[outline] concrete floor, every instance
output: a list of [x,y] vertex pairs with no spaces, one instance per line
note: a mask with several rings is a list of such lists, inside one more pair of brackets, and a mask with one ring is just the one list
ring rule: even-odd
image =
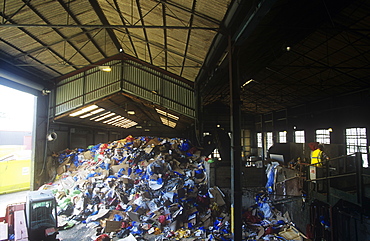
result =
[[[84,241],[93,241],[96,236],[96,229],[87,227],[86,224],[79,223],[72,228],[65,230],[60,230],[57,236],[61,241],[77,241],[75,240]],[[8,204],[13,204],[17,203],[26,202],[26,197],[29,191],[20,191],[22,192],[17,192],[5,194],[0,194],[0,217],[5,217],[6,208]],[[148,235],[147,240],[151,241],[155,239],[155,236]],[[118,238],[116,237],[112,239],[113,241],[118,240]],[[194,238],[190,238],[188,239],[182,239],[185,240],[194,240]]]
[[5,216],[6,208],[8,204],[13,204],[17,203],[26,202],[26,197],[29,191],[19,191],[21,192],[17,192],[5,194],[1,194],[0,197],[0,217],[4,217]]
[[[62,241],[77,241],[75,240],[84,241],[93,241],[92,237],[97,237],[95,236],[96,232],[95,229],[86,227],[86,225],[84,224],[78,224],[73,227],[73,228],[66,230],[60,230],[58,235],[57,238],[58,238]],[[21,191],[19,192],[9,193],[0,195],[0,217],[4,217],[6,212],[6,209],[7,205],[12,204],[26,202],[26,196],[28,195],[29,191]]]
[[[83,225],[78,225],[72,229],[68,230],[62,230],[58,236],[58,237],[62,241],[75,241],[76,239],[76,233],[78,237],[78,240],[85,241],[92,241],[91,236],[93,236],[90,229],[86,229]],[[28,195],[29,191],[21,191],[19,192],[9,193],[0,195],[0,217],[4,217],[6,212],[6,209],[7,205],[12,204],[26,202],[26,196]]]
[[92,237],[96,237],[95,233],[96,233],[95,229],[89,228],[87,228],[85,224],[78,224],[73,227],[73,228],[66,230],[60,230],[58,236],[56,237],[60,239],[60,241],[77,241],[75,240],[84,241],[91,241],[93,240]]

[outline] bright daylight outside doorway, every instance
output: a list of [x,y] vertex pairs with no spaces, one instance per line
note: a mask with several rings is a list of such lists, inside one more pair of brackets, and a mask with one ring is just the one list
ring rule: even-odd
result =
[[34,120],[35,104],[36,96],[1,85],[0,86],[0,194],[9,193],[24,190],[29,190],[30,186],[31,162],[33,126]]

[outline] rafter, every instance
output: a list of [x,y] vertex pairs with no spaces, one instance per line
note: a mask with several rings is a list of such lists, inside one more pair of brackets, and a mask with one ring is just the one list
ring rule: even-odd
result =
[[[129,39],[131,46],[135,55],[135,57],[139,58],[138,57],[138,54],[136,50],[136,48],[133,42],[129,29],[126,27],[125,26],[125,30]],[[114,0],[114,2],[115,8],[120,18],[123,25],[126,26],[126,21],[122,14],[119,6],[117,0]]]
[[[78,33],[73,35],[65,38],[66,39],[61,39],[55,42],[48,44],[49,47],[53,47],[51,46],[56,45],[62,43],[66,41],[68,41],[81,35],[83,35],[86,33],[80,32]],[[44,50],[46,48],[43,46],[39,47],[38,47],[31,50],[27,51],[27,55]],[[25,54],[22,53],[14,56],[14,59],[18,59],[24,57]],[[87,31],[91,32],[97,30],[95,29],[90,29]]]
[[89,25],[75,24],[71,25],[67,24],[19,24],[13,23],[15,24],[0,24],[0,27],[4,28],[7,27],[17,27],[40,28],[83,28],[85,32],[87,28],[88,29],[90,28],[113,29],[125,28],[130,29],[165,29],[182,29],[189,30],[187,29],[198,30],[207,30],[217,32],[219,31],[219,27],[215,27],[195,26],[190,27],[188,26],[184,26],[168,25],[165,27],[161,25],[143,25],[145,24],[139,25]]
[[[0,37],[0,41],[13,48],[22,53],[23,56],[28,56],[30,58],[34,61],[38,63],[40,64],[38,65],[44,65],[44,63],[39,60],[38,59],[34,57],[30,54],[26,52],[25,52],[9,42],[5,40]],[[49,65],[45,65],[45,67],[60,75],[62,75],[61,73],[50,66]]]
[[[136,39],[150,44],[156,47],[163,49],[163,45],[161,43],[151,42],[147,42],[146,40],[141,37],[135,35],[131,35],[132,37]],[[181,53],[169,48],[167,48],[168,53],[171,53],[181,57],[183,57],[183,53]],[[188,56],[187,58],[192,61],[197,63],[201,65],[203,62],[198,59],[196,59],[192,57]],[[119,31],[124,32],[121,30],[116,30]]]
[[[189,29],[188,32],[186,41],[186,45],[185,47],[183,59],[181,71],[180,71],[179,75],[182,76],[186,60],[188,49],[189,44],[191,35],[191,29]],[[194,14],[196,6],[196,0],[193,0],[192,9],[190,18],[189,23],[189,27],[192,27],[194,16]]]
[[[149,54],[150,63],[153,64],[153,61],[151,52],[148,38],[147,33],[145,28],[143,28],[143,31],[146,42],[148,54]],[[140,1],[138,0],[136,0],[137,8],[140,18],[141,24],[143,26],[145,26],[142,12],[140,5]]]
[[[73,63],[69,61],[62,56],[57,52],[45,43],[38,38],[33,34],[25,29],[21,27],[19,29],[27,35],[38,43],[43,46],[49,51],[59,58],[64,62],[70,65],[74,64]],[[2,13],[0,13],[1,17],[2,17],[8,20],[10,23],[15,24],[17,23],[15,21],[10,19]]]
[[[165,70],[167,70],[168,61],[168,57],[167,42],[167,29],[165,28],[163,29],[164,33],[164,50],[165,58],[164,62]],[[165,27],[167,26],[166,21],[166,0],[164,0],[162,3],[162,10],[163,26]]]
[[[10,19],[11,19],[23,9],[27,4],[28,3],[31,1],[29,0],[27,1],[25,2],[27,3],[25,3],[16,11],[11,15],[7,18]],[[3,11],[2,11],[5,16],[6,6],[6,1],[4,0],[3,3]],[[2,24],[6,24],[8,20],[4,18],[2,20]]]
[[[92,62],[86,55],[81,52],[79,48],[78,48],[69,40],[67,40],[67,37],[63,34],[56,28],[52,28],[55,32],[71,46],[72,46],[72,48],[84,58],[87,62],[92,63]],[[30,1],[23,0],[24,3],[40,18],[46,23],[49,24],[51,24],[50,21],[49,21],[38,11],[30,4]],[[71,59],[72,58],[68,59],[71,60]]]
[[[92,37],[88,32],[86,29],[87,28],[83,25],[81,25],[81,23],[77,18],[71,11],[67,5],[62,1],[64,0],[58,0],[58,1],[60,4],[72,19],[78,24],[81,29],[86,35],[88,38],[98,50],[106,59],[107,55],[105,53]],[[70,26],[72,25],[67,25]]]
[[[93,8],[95,12],[99,18],[103,25],[109,25],[109,22],[106,17],[103,11],[100,6],[96,0],[89,0],[89,1]],[[121,45],[118,40],[116,35],[115,35],[113,30],[108,28],[109,29],[106,29],[107,32],[114,44],[118,52],[122,49]]]
[[161,2],[166,2],[166,6],[167,5],[175,7],[180,10],[185,12],[193,14],[198,17],[199,17],[204,20],[206,20],[216,25],[219,25],[220,23],[220,21],[207,15],[196,12],[192,13],[192,10],[186,7],[176,3],[172,1],[164,0],[156,0],[154,1]]

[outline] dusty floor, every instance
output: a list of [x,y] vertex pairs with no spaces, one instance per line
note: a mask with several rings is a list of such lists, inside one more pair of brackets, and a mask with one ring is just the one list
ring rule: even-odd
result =
[[[87,227],[86,224],[80,223],[69,229],[65,230],[60,230],[57,237],[62,241],[77,241],[75,240],[84,241],[91,241],[95,240],[96,234],[96,229]],[[0,194],[0,217],[4,217],[5,215],[6,208],[8,204],[13,204],[17,203],[26,202],[26,197],[29,191],[20,191],[22,192],[17,192],[5,194]],[[159,236],[152,235],[148,235],[144,238],[149,241],[154,241]],[[190,241],[195,240],[195,238],[185,238],[184,241]],[[114,237],[112,241],[118,240],[120,238]],[[197,239],[200,240],[202,239]]]
[[5,194],[1,194],[0,197],[0,217],[4,217],[5,215],[7,205],[10,204],[25,202],[26,202],[26,197],[29,191],[19,191],[21,192],[17,192]]
[[79,224],[68,230],[60,230],[58,235],[57,237],[62,241],[77,241],[75,240],[84,241],[91,241],[93,240],[92,237],[95,237],[95,230],[93,229],[85,228],[87,227],[83,224]]
[[[77,224],[72,228],[65,230],[60,230],[58,235],[57,238],[58,238],[62,241],[77,241],[75,240],[84,241],[91,241],[95,240],[94,237],[96,237],[96,232],[94,228],[88,228],[85,224],[79,223],[81,224]],[[6,208],[8,204],[12,204],[26,202],[26,197],[29,191],[20,191],[22,192],[18,192],[3,194],[0,195],[0,217],[4,217],[6,212]],[[154,240],[153,236],[152,239],[150,238],[147,240]],[[113,240],[117,240],[116,236]]]

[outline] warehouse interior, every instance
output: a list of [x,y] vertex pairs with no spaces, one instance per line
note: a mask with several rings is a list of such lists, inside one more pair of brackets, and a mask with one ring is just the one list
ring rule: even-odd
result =
[[[313,233],[312,240],[367,240],[370,236],[369,205],[370,172],[368,168],[369,149],[370,57],[370,3],[365,0],[325,0],[321,1],[259,0],[250,1],[232,0],[152,0],[148,1],[132,0],[59,0],[55,1],[3,0],[0,4],[0,84],[35,95],[36,100],[33,145],[31,191],[54,180],[59,163],[50,161],[63,150],[83,149],[101,143],[111,143],[129,136],[140,137],[186,138],[206,156],[215,161],[207,164],[209,185],[219,187],[229,197],[234,217],[232,240],[242,240],[242,209],[254,204],[254,196],[268,181],[267,168],[278,161],[283,168],[270,198],[289,212],[298,229],[308,239],[308,233]],[[307,176],[310,163],[310,142],[321,142],[330,158],[326,178],[317,181],[325,183],[324,191],[312,190],[313,183]],[[325,218],[329,224],[315,220],[316,216]]]

